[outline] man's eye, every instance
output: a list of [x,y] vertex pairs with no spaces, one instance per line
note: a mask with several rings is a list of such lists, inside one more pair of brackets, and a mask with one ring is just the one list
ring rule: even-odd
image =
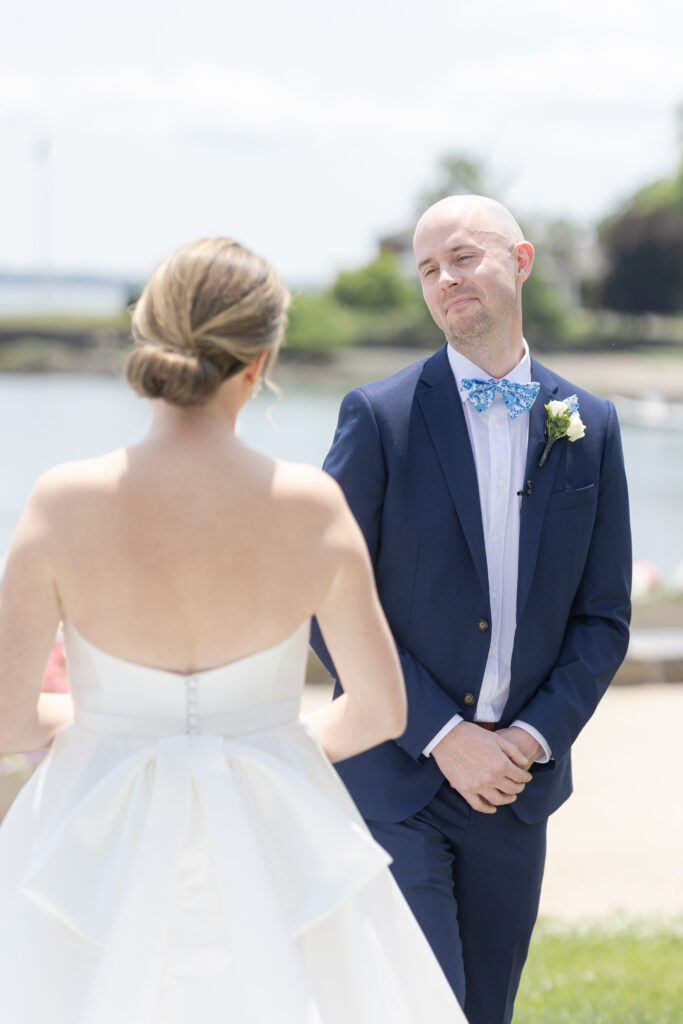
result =
[[464,254],[461,254],[458,256],[456,261],[460,263],[469,261],[473,258],[473,254],[468,253]]
[[426,269],[423,271],[423,276],[424,278],[428,277],[436,272],[436,268],[435,267],[431,267]]

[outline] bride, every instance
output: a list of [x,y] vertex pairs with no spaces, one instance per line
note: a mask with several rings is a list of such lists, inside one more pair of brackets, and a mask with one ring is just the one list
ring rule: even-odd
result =
[[[135,310],[127,379],[136,392],[152,400],[153,420],[148,436],[129,449],[57,467],[38,480],[14,537],[6,567],[0,616],[0,751],[51,750],[0,827],[0,1016],[13,1024],[185,1024],[189,1021],[273,1024],[365,1024],[465,1020],[388,870],[388,855],[372,840],[331,764],[398,735],[405,728],[406,704],[398,658],[376,594],[365,543],[336,483],[315,468],[271,460],[246,448],[234,435],[237,414],[271,368],[284,332],[288,295],[268,263],[230,239],[216,238],[191,243],[174,252],[154,271]],[[316,615],[343,682],[345,695],[303,721],[298,714],[311,616]],[[39,694],[42,672],[60,619],[64,622],[71,695]]]

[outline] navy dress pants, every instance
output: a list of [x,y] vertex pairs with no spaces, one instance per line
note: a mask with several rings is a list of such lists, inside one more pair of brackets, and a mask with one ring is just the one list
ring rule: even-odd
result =
[[491,814],[476,813],[446,781],[431,802],[421,811],[402,822],[366,822],[375,838],[393,858],[392,871],[467,1016],[469,1024],[510,1024],[514,1002],[538,909],[546,848],[546,821],[531,826],[520,821],[508,805]]

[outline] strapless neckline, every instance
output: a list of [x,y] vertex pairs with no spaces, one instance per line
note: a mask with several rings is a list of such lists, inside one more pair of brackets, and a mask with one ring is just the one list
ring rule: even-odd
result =
[[53,1024],[186,1023],[190,1020],[331,1024],[335,1022],[413,1024],[427,1019],[465,1023],[447,983],[387,868],[391,858],[372,838],[343,785],[299,711],[307,660],[309,622],[279,642],[233,661],[189,675],[138,664],[100,650],[66,621],[64,638],[75,721],[58,732],[47,757],[16,800],[0,831],[0,984],[4,1020],[25,1024],[48,1019]]
[[145,672],[165,675],[177,679],[195,679],[201,677],[206,677],[247,664],[254,659],[272,654],[276,654],[302,632],[305,628],[310,629],[310,618],[307,618],[281,640],[264,648],[259,649],[249,654],[212,667],[187,671],[176,670],[123,658],[103,649],[85,637],[71,620],[64,620],[64,627],[65,637],[70,630],[77,637],[78,641],[98,656],[119,664]]

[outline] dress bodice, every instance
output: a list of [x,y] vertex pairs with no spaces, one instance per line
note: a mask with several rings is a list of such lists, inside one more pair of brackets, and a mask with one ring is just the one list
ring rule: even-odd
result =
[[387,870],[390,858],[371,836],[309,724],[297,715],[307,656],[308,621],[278,644],[224,666],[187,675],[129,662],[98,649],[66,623],[65,640],[76,721],[58,731],[47,756],[5,819],[0,847],[0,985],[4,1019],[21,1024],[47,1019],[57,1024],[117,1024],[125,1019],[143,1024],[217,1024],[228,1019],[248,1024],[368,1024],[389,1018],[395,1024],[461,1019],[447,984]]
[[75,723],[79,728],[97,733],[160,736],[182,733],[197,734],[238,735],[295,721],[298,713],[305,672],[310,624],[307,620],[281,642],[248,656],[212,669],[186,674],[130,662],[105,652],[86,640],[70,622],[65,622],[65,644],[70,686],[75,708]]

